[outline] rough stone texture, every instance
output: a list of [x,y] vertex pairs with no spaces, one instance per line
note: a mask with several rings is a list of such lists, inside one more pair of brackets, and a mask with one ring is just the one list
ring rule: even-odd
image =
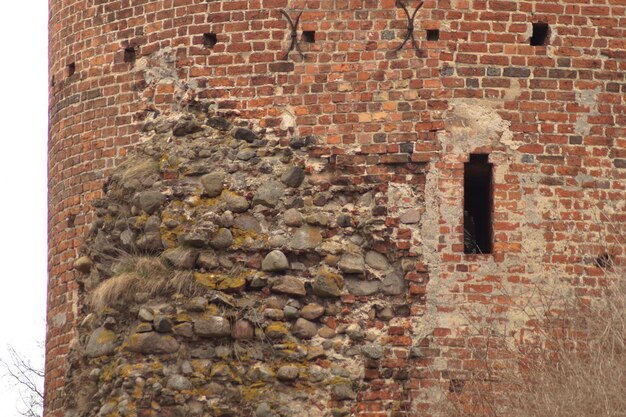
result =
[[293,227],[298,227],[302,225],[303,219],[301,214],[297,209],[293,208],[286,210],[283,216],[283,220],[285,224],[285,225]]
[[102,327],[95,330],[90,336],[85,349],[86,355],[92,358],[105,355],[109,355],[113,353],[117,344],[117,335],[113,332]]
[[274,250],[267,255],[266,255],[262,262],[261,266],[263,271],[277,272],[284,271],[289,269],[289,262],[287,258],[284,253],[278,250]]
[[128,341],[128,349],[134,352],[146,354],[158,354],[173,353],[179,350],[179,343],[175,338],[169,335],[164,335],[154,332],[147,332],[145,333],[136,333],[131,335]]
[[419,223],[419,222],[421,218],[421,214],[418,210],[414,209],[409,209],[407,210],[401,214],[400,218],[399,218],[401,223],[408,224],[414,224]]
[[262,184],[258,189],[253,199],[253,204],[257,205],[259,204],[264,205],[270,207],[275,207],[278,203],[284,192],[284,185],[277,181],[273,181],[266,183]]
[[346,254],[341,257],[338,263],[338,267],[342,272],[350,274],[362,274],[365,270],[364,258],[360,255]]
[[222,317],[214,316],[216,317],[209,317],[205,319],[199,319],[194,322],[194,329],[196,334],[201,337],[213,338],[220,337],[225,337],[230,335],[231,331],[230,323],[226,318]]
[[307,250],[314,249],[321,244],[323,239],[319,229],[312,227],[305,226],[300,228],[294,233],[289,245],[292,249],[297,250]]
[[141,209],[150,214],[154,213],[165,201],[165,196],[161,192],[155,191],[146,191],[139,194],[138,198]]
[[159,332],[160,333],[167,333],[171,331],[173,327],[173,323],[169,317],[161,315],[157,315],[154,319],[153,324],[155,331]]
[[247,128],[241,127],[236,129],[233,133],[233,137],[237,139],[245,141],[249,143],[251,143],[255,141],[258,137],[253,131]]
[[298,296],[302,296],[306,295],[306,290],[303,282],[296,277],[288,276],[283,276],[285,277],[280,277],[275,280],[271,287],[273,292],[281,293]]
[[240,215],[235,218],[233,222],[233,227],[244,231],[249,232],[262,233],[262,228],[259,223],[253,216],[244,214],[245,215]]
[[377,270],[384,271],[390,268],[389,262],[385,256],[377,252],[373,251],[368,251],[365,257],[365,263],[370,267]]
[[297,367],[288,365],[279,368],[277,372],[277,378],[281,381],[293,381],[297,379],[299,375],[299,371]]
[[338,297],[341,293],[341,291],[344,285],[344,279],[339,275],[326,270],[320,272],[313,283],[313,292],[317,295],[323,297]]
[[291,332],[296,336],[305,339],[309,339],[317,334],[317,326],[313,323],[303,318],[298,318],[292,327]]
[[222,117],[211,117],[206,120],[206,124],[211,127],[215,129],[217,129],[223,132],[229,130],[231,126],[230,122],[226,119]]
[[249,203],[246,198],[238,195],[229,191],[224,191],[226,192],[222,192],[221,197],[223,200],[227,209],[233,212],[238,213],[245,212],[249,207]]
[[200,123],[196,120],[190,119],[182,119],[175,124],[172,131],[175,136],[183,136],[188,134],[192,134],[202,130]]
[[216,255],[214,251],[203,251],[199,253],[197,258],[196,263],[199,267],[207,269],[213,269],[219,267],[219,262]]
[[376,280],[366,280],[355,278],[346,278],[345,283],[347,290],[352,294],[359,296],[370,295],[374,294],[379,291],[381,285],[380,281]]
[[223,249],[227,248],[232,245],[233,241],[233,237],[232,232],[228,229],[224,228],[220,228],[210,241],[211,246],[216,249]]
[[369,343],[371,344],[367,344],[362,347],[362,353],[368,358],[377,360],[383,357],[383,349],[381,345],[377,344],[373,344]]
[[324,307],[316,303],[312,303],[307,305],[302,308],[301,313],[301,317],[308,320],[314,320],[320,317],[324,312]]
[[190,390],[193,386],[191,382],[187,378],[182,375],[173,375],[167,379],[167,388],[180,391],[185,390]]
[[305,178],[305,173],[303,169],[299,167],[289,167],[281,177],[282,182],[289,187],[293,187],[295,188],[300,186]]
[[232,337],[236,340],[250,340],[254,338],[254,329],[252,325],[249,321],[245,320],[238,320],[235,324],[232,331]]
[[201,177],[201,181],[205,192],[208,197],[216,197],[220,195],[223,189],[225,177],[225,172],[212,172]]
[[92,264],[91,260],[87,257],[86,256],[82,256],[75,261],[73,267],[77,270],[82,273],[89,273]]
[[381,289],[384,294],[391,295],[396,295],[403,294],[406,290],[407,285],[405,279],[397,273],[393,272],[387,275],[382,282],[382,286]]
[[198,254],[196,250],[180,247],[178,247],[164,252],[164,258],[168,260],[175,268],[182,269],[191,269],[195,264]]

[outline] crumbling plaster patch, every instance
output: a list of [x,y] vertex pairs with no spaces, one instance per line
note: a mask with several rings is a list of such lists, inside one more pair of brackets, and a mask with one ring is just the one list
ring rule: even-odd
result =
[[585,136],[589,135],[592,126],[588,122],[588,117],[591,115],[599,115],[597,104],[597,99],[600,92],[600,86],[593,90],[582,90],[576,91],[576,99],[578,104],[589,108],[589,112],[583,113],[576,113],[577,117],[574,126],[575,131],[578,135]]
[[[498,112],[502,102],[487,100],[462,99],[451,101],[449,110],[446,116],[446,130],[439,133],[438,138],[442,147],[442,157],[429,162],[425,194],[426,201],[421,232],[424,248],[424,257],[428,264],[431,278],[428,287],[427,313],[423,319],[422,326],[448,328],[461,328],[468,325],[467,316],[457,307],[460,300],[456,298],[454,288],[468,279],[468,273],[447,270],[442,258],[444,252],[450,250],[440,238],[440,225],[446,225],[451,230],[459,230],[463,209],[462,178],[452,174],[450,167],[466,162],[470,153],[491,150],[490,160],[494,165],[494,183],[504,185],[512,163],[521,164],[523,155],[518,150],[523,143],[514,140],[509,122],[502,119]],[[524,265],[526,277],[536,283],[543,279],[542,256],[545,250],[545,239],[540,226],[547,201],[538,192],[539,183],[538,164],[532,159],[528,172],[518,174],[520,181],[517,191],[521,196],[517,204],[517,210],[501,213],[508,223],[518,223],[517,233],[521,234],[521,251],[516,253],[503,253],[505,260],[496,262],[494,256],[482,256],[473,274],[472,282],[479,282],[488,276],[502,277],[493,290],[512,296],[523,295],[519,291],[528,291],[509,283],[502,274],[511,266]],[[510,311],[507,317],[509,330],[515,331],[524,325],[523,313]],[[449,189],[441,190],[441,183]],[[458,180],[456,188],[452,184]]]

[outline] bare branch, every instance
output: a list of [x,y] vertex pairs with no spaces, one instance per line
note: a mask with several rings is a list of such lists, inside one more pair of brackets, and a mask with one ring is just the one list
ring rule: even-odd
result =
[[33,365],[31,361],[12,347],[8,345],[8,359],[0,358],[0,367],[3,368],[3,374],[12,384],[16,389],[20,396],[21,403],[18,407],[18,412],[25,417],[41,417],[43,409],[43,382],[44,374],[43,370]]

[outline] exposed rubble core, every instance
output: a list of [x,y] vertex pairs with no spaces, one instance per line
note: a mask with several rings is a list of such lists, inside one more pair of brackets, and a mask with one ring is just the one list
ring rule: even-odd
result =
[[[409,355],[423,341],[407,334],[400,349],[393,354],[387,340],[402,319],[424,305],[423,294],[409,294],[405,277],[409,261],[420,262],[420,256],[398,258],[404,252],[386,252],[393,228],[385,226],[380,203],[386,199],[387,186],[341,183],[329,159],[308,159],[306,146],[282,147],[244,127],[232,127],[227,119],[214,117],[202,121],[191,114],[148,121],[144,127],[146,139],[108,179],[105,197],[95,202],[97,216],[75,267],[80,274],[86,315],[80,327],[80,342],[74,348],[70,383],[79,394],[68,398],[67,408],[75,409],[78,416],[294,416],[349,415],[359,393],[368,389],[372,371],[383,370],[401,387],[407,371],[384,366],[382,361]],[[399,213],[399,222],[419,226],[422,207]],[[397,398],[389,398],[389,406],[405,407],[400,389]],[[425,286],[428,277],[424,272],[418,283]]]

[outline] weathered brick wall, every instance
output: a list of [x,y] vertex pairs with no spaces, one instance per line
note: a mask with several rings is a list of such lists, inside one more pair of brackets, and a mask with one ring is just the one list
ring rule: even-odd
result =
[[[336,183],[378,184],[386,196],[377,202],[376,215],[384,215],[395,236],[391,244],[377,250],[392,251],[414,263],[404,277],[410,282],[408,300],[413,317],[433,317],[433,344],[439,346],[437,370],[450,373],[471,368],[455,311],[460,304],[497,302],[496,285],[504,283],[519,293],[550,273],[567,281],[579,296],[593,295],[603,283],[603,274],[593,261],[605,253],[624,263],[624,241],[617,226],[625,223],[626,186],[625,46],[626,6],[618,0],[537,1],[426,0],[414,23],[418,50],[407,44],[401,52],[393,52],[406,31],[407,20],[393,0],[254,0],[236,1],[168,0],[54,0],[50,2],[49,281],[46,395],[46,416],[63,416],[60,394],[66,371],[65,359],[81,317],[78,287],[71,267],[91,219],[89,202],[100,195],[104,176],[139,138],[139,128],[152,115],[188,109],[201,100],[212,102],[210,111],[246,122],[257,131],[287,143],[292,137],[314,135],[317,145],[311,149],[311,156],[328,158],[336,168]],[[494,253],[490,255],[463,255],[463,164],[471,153],[489,153],[494,166]],[[307,59],[292,53],[289,60],[282,60],[290,41],[288,24],[280,9],[294,17],[303,9],[299,30],[315,31],[315,43],[298,42]],[[549,23],[550,38],[548,46],[528,45],[533,22]],[[387,415],[380,404],[385,392],[364,399],[359,409],[362,415]],[[398,215],[413,205],[423,211],[421,227],[401,224]],[[412,326],[408,317],[406,327],[395,326],[389,344],[400,346]],[[413,372],[406,383],[415,390],[416,400],[427,383],[423,376]],[[217,34],[217,45],[205,47],[204,33]],[[426,29],[439,29],[439,41],[426,41]],[[400,356],[388,367],[402,369],[408,362]],[[370,375],[384,387],[391,375]],[[408,1],[411,12],[417,3]]]

